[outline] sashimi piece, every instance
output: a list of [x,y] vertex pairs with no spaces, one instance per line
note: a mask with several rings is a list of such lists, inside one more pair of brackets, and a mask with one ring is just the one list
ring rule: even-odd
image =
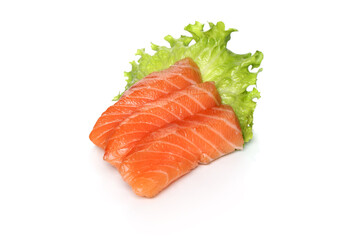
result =
[[121,174],[123,178],[132,188],[137,195],[147,197],[153,197],[178,178],[189,172],[196,167],[200,163],[206,164],[224,155],[232,152],[237,149],[242,149],[244,143],[239,122],[232,108],[226,105],[211,108],[182,120],[176,121],[148,135],[140,141],[123,161],[119,168]]
[[195,85],[192,85],[180,91],[176,91],[169,95],[156,101],[148,103],[144,106],[140,108],[116,127],[114,133],[110,138],[105,151],[104,159],[116,167],[118,167],[122,160],[137,143],[140,140],[147,134],[160,128],[173,121],[183,119],[196,113],[221,104],[221,100],[218,92],[215,86],[214,82],[206,82]]
[[89,137],[92,142],[99,147],[104,148],[107,146],[108,139],[113,133],[115,127],[122,121],[135,111],[139,107],[149,102],[157,99],[178,90],[183,89],[193,84],[201,83],[201,76],[199,68],[191,58],[186,58],[177,62],[167,69],[157,72],[153,72],[135,84],[123,94],[121,98],[113,105],[106,110],[97,121]]

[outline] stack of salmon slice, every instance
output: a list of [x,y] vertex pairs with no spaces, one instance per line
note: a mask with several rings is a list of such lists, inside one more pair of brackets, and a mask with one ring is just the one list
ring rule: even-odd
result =
[[214,82],[202,82],[200,71],[195,62],[190,58],[184,58],[167,69],[157,72],[153,72],[129,88],[115,104],[107,109],[99,118],[90,134],[91,141],[96,145],[105,149],[104,160],[116,167],[124,179],[132,188],[137,195],[147,197],[154,197],[171,183],[180,177],[189,172],[200,164],[207,164],[220,157],[243,147],[244,143],[240,126],[236,115],[230,106],[221,104],[221,99],[215,86]]

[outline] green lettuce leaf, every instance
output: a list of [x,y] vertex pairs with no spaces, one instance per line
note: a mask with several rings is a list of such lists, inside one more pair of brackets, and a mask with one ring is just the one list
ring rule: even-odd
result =
[[[263,54],[257,50],[253,55],[251,53],[243,54],[236,54],[227,49],[227,44],[230,39],[230,34],[238,30],[234,29],[226,30],[223,22],[218,22],[217,24],[209,23],[210,29],[206,31],[203,30],[204,25],[198,22],[185,26],[185,30],[189,32],[192,36],[182,36],[176,39],[169,35],[164,38],[169,42],[170,47],[160,46],[152,44],[152,48],[155,52],[153,55],[147,54],[144,49],[139,49],[136,54],[140,56],[140,60],[131,62],[132,68],[130,72],[125,72],[127,84],[125,90],[129,88],[135,83],[147,75],[155,71],[159,71],[167,68],[177,61],[186,57],[191,57],[197,64],[200,68],[203,81],[214,81],[222,99],[223,104],[231,105],[239,119],[245,143],[252,139],[253,113],[256,106],[254,99],[260,98],[260,92],[254,87],[251,91],[247,91],[247,88],[256,84],[258,73],[263,69],[260,69],[256,72],[250,72],[249,69],[258,68],[263,58]],[[122,94],[121,93],[113,99],[117,101]]]

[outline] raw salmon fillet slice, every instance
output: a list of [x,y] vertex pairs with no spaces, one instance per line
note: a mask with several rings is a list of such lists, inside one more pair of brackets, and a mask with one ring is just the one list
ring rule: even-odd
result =
[[240,126],[237,118],[233,110],[230,106],[224,105],[208,109],[182,120],[174,122],[148,135],[140,141],[136,147],[134,147],[130,154],[124,159],[119,168],[121,174],[123,178],[132,188],[137,195],[147,197],[154,197],[161,191],[178,178],[189,172],[196,167],[200,163],[206,164],[216,159],[237,149],[242,149],[244,143]]
[[149,103],[140,108],[116,127],[114,132],[109,141],[105,151],[104,159],[113,165],[118,168],[121,161],[144,136],[176,120],[181,120],[196,113],[221,104],[221,100],[218,92],[215,86],[214,82],[207,82],[194,85],[192,85],[180,91],[177,91],[165,97]]
[[157,72],[153,72],[129,88],[115,104],[109,107],[101,116],[97,121],[89,137],[94,144],[104,149],[107,145],[109,137],[113,134],[114,128],[121,122],[135,111],[139,107],[149,102],[157,99],[178,90],[183,89],[193,84],[201,83],[201,76],[199,68],[191,58],[186,58],[177,62],[167,69]]

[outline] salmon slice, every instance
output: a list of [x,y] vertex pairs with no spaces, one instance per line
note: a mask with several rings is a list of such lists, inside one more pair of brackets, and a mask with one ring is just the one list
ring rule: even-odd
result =
[[134,112],[138,107],[178,90],[183,89],[193,84],[201,83],[201,76],[199,68],[191,58],[186,58],[177,62],[167,69],[157,72],[153,72],[129,88],[115,104],[109,107],[101,116],[97,121],[89,137],[94,144],[104,149],[107,145],[109,137],[113,134],[115,127],[122,121]]
[[130,154],[124,159],[119,168],[121,174],[123,178],[132,188],[137,195],[147,197],[154,197],[161,191],[178,178],[189,172],[196,167],[200,163],[206,164],[216,159],[237,149],[242,149],[244,143],[240,126],[237,118],[232,108],[226,105],[211,108],[180,121],[176,121],[159,130],[148,135],[140,141],[136,147],[134,147]]
[[114,133],[109,141],[105,151],[104,159],[113,165],[118,168],[122,160],[137,143],[140,140],[146,135],[166,125],[167,124],[176,120],[181,120],[196,113],[209,108],[220,105],[221,101],[219,94],[215,86],[214,82],[206,82],[195,85],[192,85],[180,91],[177,91],[165,97],[149,103],[140,108],[116,127]]

